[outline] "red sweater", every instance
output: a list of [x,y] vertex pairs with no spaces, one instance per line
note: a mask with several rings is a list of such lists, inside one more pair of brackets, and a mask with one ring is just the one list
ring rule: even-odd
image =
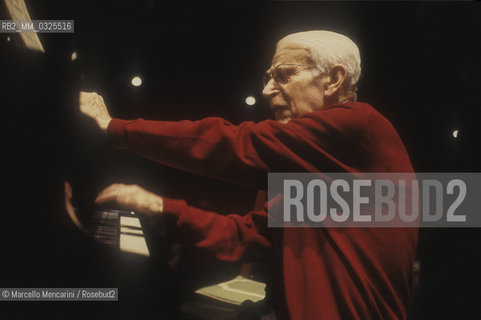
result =
[[[273,230],[267,228],[267,215],[265,210],[255,211],[242,216],[233,214],[225,216],[191,207],[181,200],[164,199],[164,212],[176,215],[179,228],[188,229],[193,237],[194,245],[224,260],[235,260],[269,251],[273,252],[277,282],[276,291],[283,290],[290,319],[406,319],[410,298],[412,274],[418,229],[318,228],[279,228],[281,236],[272,236]],[[120,149],[127,148],[145,157],[169,166],[194,173],[262,189],[266,189],[268,172],[413,172],[408,155],[397,133],[389,121],[366,103],[348,102],[318,110],[284,124],[269,119],[258,123],[246,122],[236,126],[220,118],[209,118],[199,121],[160,122],[139,119],[131,121],[114,119],[109,123],[108,132],[115,146]],[[284,305],[273,305],[280,316],[286,316],[282,312]],[[274,299],[275,303],[282,303],[282,299]]]

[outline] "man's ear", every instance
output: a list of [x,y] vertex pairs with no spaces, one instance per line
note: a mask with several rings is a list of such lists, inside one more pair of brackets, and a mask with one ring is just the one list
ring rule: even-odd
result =
[[344,66],[340,65],[334,65],[330,70],[328,76],[328,83],[326,84],[326,88],[323,94],[327,97],[332,97],[339,94],[341,89],[344,84],[346,77],[346,70]]

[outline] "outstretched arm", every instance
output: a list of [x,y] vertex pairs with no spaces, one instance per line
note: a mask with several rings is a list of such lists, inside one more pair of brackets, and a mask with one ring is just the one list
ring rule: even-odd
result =
[[[95,93],[87,93],[93,97],[88,99],[84,97],[85,105],[81,105],[81,110],[89,116],[94,118],[102,129],[108,133],[115,147],[133,151],[144,157],[168,166],[209,177],[265,190],[267,186],[267,172],[274,172],[342,172],[351,171],[357,155],[366,153],[361,149],[370,144],[365,140],[374,135],[367,128],[380,127],[369,124],[371,116],[369,109],[358,103],[340,105],[313,112],[299,119],[294,119],[285,124],[270,120],[266,120],[258,123],[250,122],[234,125],[223,119],[214,117],[196,121],[149,121],[141,119],[131,120],[111,119],[102,100]],[[108,122],[107,128],[103,126]]]
[[182,200],[174,200],[159,196],[135,185],[114,184],[101,191],[96,200],[97,204],[101,205],[109,202],[137,212],[147,217],[162,215],[174,216],[179,232],[183,234],[182,239],[187,239],[190,244],[207,253],[221,260],[229,261],[248,260],[263,255],[266,250],[270,248],[271,244],[267,238],[267,214],[265,210],[253,211],[244,216],[234,214],[224,215],[192,207]]

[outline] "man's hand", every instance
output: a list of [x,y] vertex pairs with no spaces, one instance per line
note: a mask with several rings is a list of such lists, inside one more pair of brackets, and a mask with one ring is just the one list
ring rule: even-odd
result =
[[153,216],[161,214],[163,209],[163,198],[144,189],[137,185],[113,184],[100,192],[95,201],[98,204],[113,203],[127,209],[129,209],[141,214],[148,216]]
[[110,116],[106,106],[102,97],[94,92],[80,92],[79,99],[80,111],[84,114],[96,121],[96,122],[102,131],[106,132],[108,125],[112,118]]

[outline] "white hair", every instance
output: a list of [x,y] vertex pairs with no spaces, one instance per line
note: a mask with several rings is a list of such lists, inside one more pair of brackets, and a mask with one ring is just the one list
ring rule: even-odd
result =
[[355,92],[357,88],[357,83],[360,77],[361,71],[361,60],[359,50],[357,46],[351,39],[344,35],[330,31],[320,30],[314,30],[302,32],[294,33],[286,36],[278,42],[277,47],[284,46],[289,46],[289,44],[300,45],[309,51],[310,57],[320,70],[322,74],[327,74],[334,65],[339,64],[345,67],[349,90]]

